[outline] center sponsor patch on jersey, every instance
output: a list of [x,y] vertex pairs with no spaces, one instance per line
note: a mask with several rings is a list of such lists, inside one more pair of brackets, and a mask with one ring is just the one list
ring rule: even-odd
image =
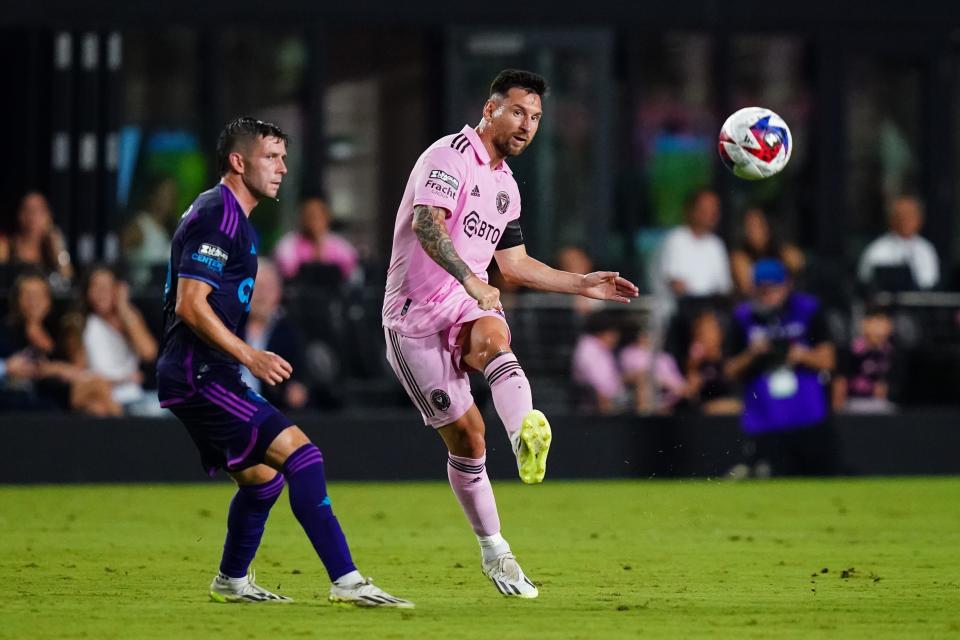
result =
[[227,261],[228,257],[228,253],[219,247],[217,246],[206,243],[202,243],[197,251],[201,255],[209,256],[223,262]]
[[457,178],[439,169],[435,169],[430,171],[429,178],[440,180],[451,186],[455,190],[459,188],[459,182]]
[[493,245],[498,242],[502,232],[499,228],[481,219],[479,215],[476,211],[471,211],[463,220],[464,234],[469,238],[478,237],[490,241]]

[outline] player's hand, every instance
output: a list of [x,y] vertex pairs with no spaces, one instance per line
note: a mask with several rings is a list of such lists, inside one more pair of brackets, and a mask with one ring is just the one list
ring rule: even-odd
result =
[[786,358],[787,364],[804,364],[810,351],[810,349],[803,345],[799,344],[793,344],[789,349]]
[[748,347],[748,352],[754,357],[758,357],[766,354],[770,351],[771,347],[769,340],[764,337],[759,336],[750,340]]
[[247,366],[250,371],[255,377],[268,384],[274,386],[290,378],[292,371],[292,366],[284,359],[273,352],[265,351],[255,351],[251,361]]
[[620,276],[618,272],[597,271],[583,276],[577,294],[587,297],[600,300],[608,300],[628,304],[630,299],[638,296],[639,291],[636,285]]
[[29,380],[37,376],[37,364],[26,354],[21,352],[9,356],[5,361],[7,373],[10,378]]
[[470,296],[477,300],[480,309],[485,310],[493,310],[502,308],[500,301],[500,292],[497,288],[492,286],[475,276],[468,276],[463,283],[463,287]]

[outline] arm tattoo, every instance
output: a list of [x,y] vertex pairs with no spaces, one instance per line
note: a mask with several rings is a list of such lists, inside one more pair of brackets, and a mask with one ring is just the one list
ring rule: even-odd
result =
[[413,229],[421,245],[429,256],[449,273],[462,283],[472,272],[456,251],[444,224],[446,214],[444,209],[422,205],[417,205],[414,209]]

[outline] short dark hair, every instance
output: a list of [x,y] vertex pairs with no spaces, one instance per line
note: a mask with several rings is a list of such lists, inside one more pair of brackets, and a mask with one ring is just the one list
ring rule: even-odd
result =
[[544,77],[533,72],[514,69],[505,69],[500,72],[493,81],[490,86],[490,95],[496,95],[505,96],[510,89],[515,88],[519,88],[524,90],[528,93],[535,93],[542,98],[547,92],[548,88],[547,83]]
[[297,204],[302,205],[313,200],[319,200],[325,204],[329,204],[329,200],[325,191],[319,188],[313,188],[302,191]]
[[275,124],[262,121],[249,116],[242,116],[228,123],[220,133],[217,144],[217,155],[218,169],[221,176],[225,175],[230,168],[229,155],[237,150],[238,145],[252,141],[259,137],[272,138],[278,138],[288,145],[289,137],[280,127]]
[[584,324],[584,333],[591,335],[596,335],[612,331],[622,332],[623,328],[623,322],[621,317],[618,312],[604,310],[600,310],[589,315]]
[[863,315],[864,318],[884,316],[889,318],[891,314],[888,306],[879,303],[875,301],[871,301],[865,307]]
[[684,214],[690,214],[699,203],[701,198],[707,195],[712,195],[717,196],[717,192],[712,187],[699,187],[689,192],[683,202],[683,210]]

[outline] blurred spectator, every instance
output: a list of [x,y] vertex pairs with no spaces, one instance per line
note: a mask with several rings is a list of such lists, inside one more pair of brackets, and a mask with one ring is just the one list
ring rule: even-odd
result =
[[71,362],[68,354],[76,349],[67,344],[51,316],[52,303],[49,285],[41,273],[26,273],[17,278],[12,289],[9,318],[3,329],[0,343],[5,344],[8,353],[17,353],[27,355],[35,366],[31,380],[33,390],[40,399],[63,409],[70,409],[96,416],[120,416],[123,409],[113,400],[110,381]]
[[744,408],[742,425],[754,448],[750,456],[756,476],[781,475],[827,475],[837,472],[836,440],[829,419],[829,408],[824,382],[827,372],[834,368],[836,356],[821,305],[815,297],[793,291],[785,264],[775,259],[761,259],[754,266],[755,296],[735,308],[729,353],[735,354],[725,363],[728,377],[742,380]]
[[37,377],[37,366],[27,350],[13,353],[7,344],[0,344],[0,411],[29,410],[42,408],[43,404],[33,391],[32,381]]
[[890,401],[891,381],[894,368],[895,348],[893,341],[893,321],[886,311],[879,307],[869,307],[860,322],[860,335],[854,338],[848,353],[844,354],[838,374],[833,381],[833,405],[835,410],[862,413],[890,413],[896,408]]
[[788,243],[780,242],[772,232],[766,215],[762,209],[756,207],[747,210],[744,214],[742,243],[731,255],[732,274],[737,293],[745,298],[753,294],[753,266],[758,259],[773,258],[781,260],[786,266],[793,279],[801,272],[805,264],[805,257],[797,247]]
[[299,229],[288,233],[281,238],[275,250],[274,256],[280,271],[284,278],[289,279],[297,275],[302,265],[309,263],[316,263],[336,265],[340,270],[344,279],[349,280],[356,271],[358,263],[357,251],[348,241],[339,235],[330,231],[331,216],[326,200],[320,195],[310,195],[301,200]]
[[41,270],[44,274],[57,289],[66,289],[73,274],[70,257],[62,232],[54,224],[48,201],[44,195],[36,191],[31,191],[24,195],[19,204],[17,215],[16,227],[9,237],[0,236],[0,262],[33,266]]
[[280,304],[282,297],[282,282],[273,261],[259,258],[256,283],[250,304],[250,312],[247,320],[245,341],[256,349],[272,351],[285,359],[293,366],[293,373],[290,379],[278,386],[266,386],[245,368],[241,367],[243,381],[251,388],[282,409],[300,409],[307,405],[309,398],[308,386],[304,383],[307,372],[304,366],[305,347],[296,326],[289,320]]
[[739,414],[743,408],[741,400],[736,396],[734,383],[726,375],[724,368],[723,346],[724,340],[722,327],[715,311],[705,311],[695,318],[692,325],[692,339],[688,352],[686,367],[686,375],[689,382],[691,398],[698,404],[702,413],[709,415],[730,415]]
[[175,179],[169,176],[161,176],[151,179],[140,204],[140,209],[121,232],[121,245],[125,259],[130,268],[130,281],[136,289],[150,284],[152,268],[159,266],[165,266],[170,258],[171,228],[175,226],[177,215],[177,184]]
[[620,341],[621,329],[615,317],[611,313],[598,312],[587,318],[584,332],[579,338],[575,346],[572,359],[571,376],[580,396],[576,404],[580,410],[594,411],[604,414],[612,414],[622,410],[626,396],[626,392],[614,351]]
[[918,234],[923,225],[923,211],[918,199],[911,196],[900,196],[892,202],[888,220],[890,231],[876,239],[865,248],[860,260],[858,272],[860,281],[879,289],[891,291],[934,288],[939,280],[939,261],[934,245]]
[[686,200],[684,210],[687,224],[675,228],[667,234],[659,255],[659,270],[660,288],[676,297],[692,296],[701,297],[729,294],[732,288],[729,259],[722,240],[713,233],[720,219],[720,199],[713,190],[702,189],[693,192]]
[[[565,245],[558,250],[556,256],[556,267],[560,270],[578,274],[587,274],[593,272],[593,264],[591,259],[582,248],[572,245]],[[582,296],[573,296],[572,301],[574,311],[580,316],[584,316],[597,310],[603,306],[603,302]]]
[[639,413],[669,414],[683,400],[690,396],[690,388],[673,357],[665,352],[654,353],[650,336],[647,332],[641,331],[633,342],[623,348],[620,354],[619,361],[624,380],[630,385],[633,391],[633,409]]
[[111,381],[113,400],[124,408],[125,412],[136,415],[160,414],[160,407],[155,393],[149,394],[144,390],[141,365],[155,362],[158,347],[141,314],[129,301],[129,287],[126,282],[119,281],[112,270],[104,266],[96,266],[88,273],[82,292],[81,311],[69,328],[80,334],[79,348],[72,355],[72,361]]

